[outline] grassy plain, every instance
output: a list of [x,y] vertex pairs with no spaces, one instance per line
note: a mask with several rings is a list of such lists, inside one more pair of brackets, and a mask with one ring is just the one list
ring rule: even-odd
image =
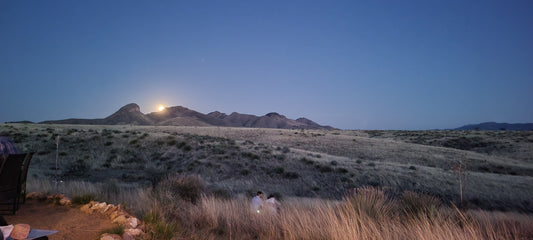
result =
[[[167,220],[159,232],[169,231],[179,232],[178,236],[201,239],[205,237],[243,239],[252,238],[273,239],[406,239],[413,235],[420,239],[439,239],[435,234],[441,231],[440,239],[498,239],[502,237],[530,236],[522,227],[531,225],[531,217],[510,212],[500,217],[498,211],[533,213],[533,132],[433,131],[335,131],[201,127],[50,125],[23,124],[1,124],[0,135],[13,138],[22,151],[36,151],[30,170],[29,191],[58,191],[72,195],[93,194],[96,198],[117,203],[124,203],[140,215],[152,217],[155,226]],[[248,212],[244,213],[248,200],[256,190],[280,194],[284,208],[281,214],[273,219],[250,217]],[[431,216],[423,219],[403,214],[406,204],[400,204],[406,192],[433,196],[445,207],[436,207]],[[379,214],[362,212],[351,205],[350,192],[365,186],[373,186],[370,196],[380,195],[382,190],[389,198],[377,209],[390,209]],[[164,185],[173,179],[187,179],[183,176],[199,176],[198,197],[194,205],[190,200],[191,192],[168,191],[178,183]],[[464,183],[464,203],[459,203],[459,176],[451,169],[459,163],[466,167]],[[455,210],[451,204],[464,207],[491,211],[471,210],[467,215]],[[58,150],[58,170],[56,170],[56,136],[61,138]],[[197,221],[197,225],[188,226],[186,219]],[[375,209],[374,203],[358,208]],[[56,174],[62,182],[53,184]],[[501,226],[514,221],[511,228]],[[379,219],[365,221],[378,215]],[[327,229],[316,233],[316,228]]]

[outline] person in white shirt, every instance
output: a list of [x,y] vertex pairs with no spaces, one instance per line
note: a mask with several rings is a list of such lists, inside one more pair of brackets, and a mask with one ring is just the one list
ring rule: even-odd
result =
[[265,202],[265,208],[268,213],[273,214],[277,214],[278,210],[280,206],[280,203],[276,200],[274,195],[270,194]]
[[258,191],[256,196],[252,199],[251,206],[252,211],[259,213],[261,212],[263,204],[264,203],[262,197],[263,197],[263,193],[260,191]]

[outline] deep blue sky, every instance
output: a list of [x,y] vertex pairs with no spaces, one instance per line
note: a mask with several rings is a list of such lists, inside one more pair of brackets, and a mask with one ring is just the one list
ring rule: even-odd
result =
[[508,122],[533,122],[533,1],[306,1],[30,1],[0,0],[0,122],[25,120],[38,121],[71,118],[104,118],[130,102],[139,104],[143,113],[156,111],[157,105],[183,106],[205,113],[217,110],[226,113],[236,112],[260,115],[275,111],[292,118],[306,117],[319,123],[345,129],[429,129],[458,127],[465,124],[489,121]]

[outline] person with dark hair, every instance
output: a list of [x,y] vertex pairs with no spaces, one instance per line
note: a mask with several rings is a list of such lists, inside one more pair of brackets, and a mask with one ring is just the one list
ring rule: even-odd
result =
[[273,194],[270,194],[265,202],[265,208],[268,213],[273,214],[277,214],[278,210],[280,206],[280,203],[278,202]]
[[263,193],[260,191],[258,191],[256,196],[252,199],[251,206],[252,211],[258,213],[260,213],[262,209],[263,203]]

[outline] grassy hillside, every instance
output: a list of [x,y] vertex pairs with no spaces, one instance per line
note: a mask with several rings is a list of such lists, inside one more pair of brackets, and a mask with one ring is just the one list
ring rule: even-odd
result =
[[399,195],[406,191],[424,192],[439,197],[446,203],[451,201],[457,203],[459,198],[459,176],[451,169],[460,163],[467,168],[464,190],[464,196],[469,206],[487,209],[514,210],[533,212],[533,138],[533,132],[420,131],[345,131],[260,129],[215,127],[109,126],[11,124],[10,124],[1,124],[0,135],[11,137],[22,150],[36,152],[30,170],[30,179],[55,179],[56,137],[60,136],[58,156],[59,167],[58,176],[65,182],[89,181],[95,183],[110,183],[126,186],[155,187],[166,175],[178,173],[200,175],[205,182],[209,191],[223,195],[234,196],[241,194],[248,196],[259,189],[269,193],[276,192],[285,197],[318,197],[330,199],[341,199],[352,187],[373,186],[387,189],[393,194]]

